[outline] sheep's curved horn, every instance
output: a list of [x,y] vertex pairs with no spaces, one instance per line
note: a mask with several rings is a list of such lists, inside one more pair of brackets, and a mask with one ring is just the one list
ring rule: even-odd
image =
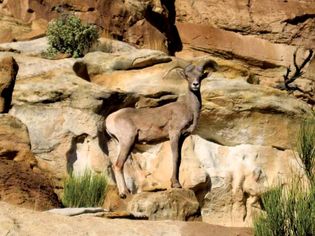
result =
[[214,72],[212,71],[216,71],[218,70],[218,66],[216,62],[214,60],[207,58],[205,59],[203,59],[198,62],[197,63],[197,67],[202,69],[200,70],[203,71],[207,69],[208,70]]
[[171,71],[178,69],[185,71],[185,68],[189,67],[191,64],[191,63],[183,59],[181,59],[177,58],[176,60],[176,64],[168,70],[166,72],[162,77],[162,79],[166,78]]

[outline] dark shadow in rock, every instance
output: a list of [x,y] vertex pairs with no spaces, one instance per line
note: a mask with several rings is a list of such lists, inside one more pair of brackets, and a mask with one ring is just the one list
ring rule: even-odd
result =
[[81,61],[78,61],[74,63],[73,67],[73,71],[74,71],[76,75],[85,80],[91,82],[88,72],[87,67],[85,63]]
[[208,175],[204,183],[201,183],[199,184],[193,188],[190,189],[193,190],[195,194],[201,208],[203,207],[205,199],[206,194],[210,191],[211,191],[212,185],[211,179]]
[[103,103],[102,106],[97,113],[97,114],[102,116],[105,118],[110,114],[122,108],[129,107],[135,107],[135,105],[138,101],[139,99],[139,95],[132,93],[121,92],[113,91],[110,96],[105,99],[103,99]]
[[161,0],[161,4],[167,10],[163,11],[168,13],[164,14],[160,14],[155,12],[150,8],[148,8],[146,13],[145,15],[145,19],[149,22],[162,33],[165,35],[168,41],[168,50],[170,54],[171,55],[175,55],[175,52],[181,51],[183,47],[176,25],[175,26],[176,15],[175,0]]
[[77,148],[77,144],[79,143],[83,143],[85,139],[85,138],[89,135],[84,133],[78,136],[72,138],[71,142],[71,146],[70,150],[66,153],[67,161],[67,173],[72,173],[73,171],[73,166],[74,164],[77,160],[77,154],[76,152]]
[[98,138],[98,142],[99,146],[103,152],[104,153],[108,156],[109,154],[109,152],[107,144],[109,142],[110,138],[110,137],[107,133],[104,127],[103,131],[98,130],[97,133]]

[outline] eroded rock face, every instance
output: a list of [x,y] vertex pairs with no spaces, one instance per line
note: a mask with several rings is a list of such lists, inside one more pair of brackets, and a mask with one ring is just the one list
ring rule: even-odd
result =
[[1,58],[0,56],[0,113],[5,113],[9,111],[11,104],[13,90],[15,83],[16,77],[18,70],[18,66],[16,62],[13,57],[7,57]]
[[[280,182],[286,182],[290,180],[294,173],[301,173],[303,172],[299,163],[297,163],[296,154],[290,150],[281,150],[268,146],[244,144],[231,147],[216,144],[203,139],[196,135],[187,138],[182,149],[182,159],[179,179],[184,189],[189,189],[193,190],[200,204],[202,217],[203,221],[215,224],[221,224],[229,226],[245,225],[250,226],[253,218],[260,208],[258,200],[261,194],[270,186],[276,185]],[[172,170],[171,150],[169,142],[156,145],[136,145],[131,155],[132,157],[125,163],[125,177],[128,187],[133,193],[149,191],[155,191],[164,190],[170,188],[170,181]],[[110,153],[115,153],[115,150],[110,149]]]
[[[179,50],[181,46],[177,31],[175,25],[175,10],[174,1],[162,2],[154,0],[147,1],[141,0],[121,1],[123,0],[107,1],[94,1],[92,0],[83,2],[70,0],[64,1],[59,0],[40,2],[27,0],[13,1],[9,0],[0,3],[0,13],[13,15],[16,18],[28,23],[32,23],[32,30],[20,38],[29,38],[37,36],[42,33],[42,29],[47,27],[47,22],[57,17],[66,12],[73,12],[82,19],[87,22],[99,25],[104,31],[103,33],[116,39],[123,40],[132,44],[147,48],[158,49],[167,52],[173,53]],[[12,39],[10,38],[2,38],[3,41]],[[36,23],[41,20],[41,24]]]
[[19,120],[7,114],[0,114],[0,200],[24,207],[39,210],[44,210],[60,206],[57,196],[54,194],[52,184],[47,176],[42,171],[38,169],[37,162],[30,148],[30,142],[28,132],[26,126]]
[[[290,66],[294,72],[293,53],[299,48],[297,55],[297,63],[299,67],[307,56],[309,48],[314,49],[315,36],[314,32],[315,22],[314,14],[315,10],[313,1],[279,1],[273,2],[268,0],[234,1],[218,2],[210,0],[194,2],[187,0],[175,1],[177,16],[176,26],[183,44],[183,50],[175,55],[188,59],[200,55],[211,55],[227,67],[223,69],[227,75],[232,67],[234,72],[233,78],[240,77],[253,83],[284,89],[284,81],[283,77],[286,73],[286,68]],[[298,88],[292,93],[297,97],[307,102],[312,106],[314,105],[314,77],[307,71],[311,71],[312,58],[302,71],[306,72],[291,84]]]
[[[83,59],[46,60],[39,57],[39,52],[34,55],[29,54],[3,53],[13,55],[20,65],[10,113],[24,122],[29,130],[31,146],[37,160],[39,167],[53,174],[55,186],[61,187],[61,180],[71,169],[78,173],[88,168],[98,172],[111,173],[111,166],[118,154],[117,145],[112,138],[106,137],[103,125],[104,118],[110,113],[122,107],[143,107],[158,106],[177,99],[187,88],[187,83],[180,75],[178,68],[189,63],[160,52],[136,49],[125,45],[119,45],[113,54],[98,51],[87,54]],[[235,226],[249,225],[257,207],[257,202],[267,183],[276,183],[279,179],[287,181],[292,173],[301,170],[291,149],[294,144],[294,136],[301,118],[312,112],[304,102],[277,90],[269,87],[248,83],[248,71],[243,64],[217,59],[219,70],[203,81],[202,90],[203,106],[198,128],[193,136],[187,138],[183,146],[179,180],[184,188],[193,191],[200,206],[201,214],[204,221]],[[144,192],[159,191],[169,189],[172,166],[169,141],[156,144],[139,144],[134,147],[131,156],[126,163],[124,172],[128,187],[133,194],[148,195]],[[108,203],[114,210],[119,202],[113,192],[113,202]],[[146,213],[146,218],[154,217],[154,213]],[[136,211],[143,207],[134,203]],[[166,191],[155,193],[161,195],[170,193]],[[148,201],[154,205],[161,200]],[[105,47],[102,41],[98,48]],[[12,44],[5,46],[12,48]]]
[[206,81],[203,86],[202,93],[204,102],[199,125],[197,133],[208,140],[212,140],[224,145],[248,144],[259,145],[272,146],[284,149],[291,149],[295,144],[296,139],[292,139],[294,136],[299,126],[301,117],[312,114],[310,108],[304,103],[278,90],[256,85],[253,85],[241,80],[228,80],[220,78],[213,78]]
[[213,0],[205,1],[192,2],[188,0],[180,0],[176,2],[177,20],[181,22],[187,22],[202,25],[213,25],[224,30],[237,32],[244,35],[254,35],[260,38],[264,38],[273,42],[298,45],[308,47],[313,47],[314,43],[314,32],[310,32],[314,27],[314,16],[315,8],[312,0],[304,1],[276,1],[266,0],[260,1],[256,0],[248,1],[236,1],[218,2]]
[[[202,94],[203,106],[199,123],[196,133],[209,140],[213,140],[224,145],[250,144],[259,145],[272,145],[284,149],[291,148],[295,140],[290,137],[296,132],[301,117],[310,114],[311,110],[306,104],[288,95],[284,92],[264,86],[250,84],[241,77],[231,80],[226,78],[226,72],[220,70],[203,81],[201,90]],[[172,57],[172,61],[145,67],[142,70],[134,69],[129,61],[134,61],[134,54],[127,54],[122,57],[115,56],[115,60],[110,60],[109,54],[97,52],[98,57],[94,53],[88,53],[83,60],[86,66],[92,82],[110,89],[119,91],[134,92],[153,97],[160,93],[160,99],[163,99],[163,94],[170,95],[174,94],[178,96],[186,91],[187,85],[176,69],[182,62],[177,59]],[[125,68],[129,68],[128,73],[115,67],[125,62]],[[98,62],[97,57],[102,58],[102,63],[97,67]]]
[[0,43],[9,42],[10,42],[17,39],[23,35],[29,34],[31,31],[31,26],[28,24],[18,19],[13,17],[6,14],[1,13],[1,7],[2,3],[0,3]]
[[1,119],[0,120],[1,145],[0,148],[0,155],[6,159],[18,161],[22,161],[27,162],[29,166],[33,166],[36,164],[30,151],[30,146],[31,146],[28,133],[27,127],[19,120],[7,114],[0,114]]
[[[99,159],[103,161],[103,165],[99,166],[95,166],[95,170],[101,171],[106,170],[106,161],[104,162],[104,156],[107,151],[104,136],[104,129],[102,124],[103,118],[115,105],[120,106],[120,99],[132,102],[133,98],[126,95],[120,95],[116,93],[107,92],[79,78],[72,73],[67,74],[64,70],[59,73],[47,73],[35,76],[30,78],[18,80],[14,94],[13,107],[10,113],[23,121],[28,127],[31,139],[32,149],[38,161],[40,167],[54,174],[55,179],[60,179],[70,170],[83,171],[87,168],[93,168],[95,160]],[[111,109],[109,105],[113,106]]]

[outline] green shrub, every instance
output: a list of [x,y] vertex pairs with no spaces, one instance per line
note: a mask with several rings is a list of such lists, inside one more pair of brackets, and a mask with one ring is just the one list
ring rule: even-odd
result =
[[63,15],[58,19],[51,21],[48,26],[47,35],[48,39],[49,47],[47,54],[51,56],[59,52],[68,54],[74,57],[80,57],[84,55],[92,45],[98,38],[98,32],[96,26],[93,25],[83,24],[79,18],[73,15],[69,14],[67,15]]
[[63,195],[62,202],[65,207],[94,207],[101,206],[104,200],[107,183],[107,179],[104,175],[98,174],[94,174],[90,171],[85,171],[83,175],[79,176],[75,176],[74,174],[70,174],[64,183],[64,191]]
[[254,220],[254,231],[256,236],[315,236],[315,172],[314,174],[315,166],[315,126],[314,117],[303,121],[298,135],[297,150],[310,184],[306,187],[305,181],[297,176],[293,176],[292,181],[287,187],[279,186],[273,188],[262,196],[262,201],[265,212]]

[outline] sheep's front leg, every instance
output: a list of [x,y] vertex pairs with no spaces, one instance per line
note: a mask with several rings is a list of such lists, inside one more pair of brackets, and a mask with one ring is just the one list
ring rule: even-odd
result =
[[180,188],[182,187],[179,181],[179,171],[181,160],[181,153],[182,141],[180,135],[180,133],[172,133],[174,134],[170,134],[170,140],[172,153],[173,159],[173,168],[171,180],[171,187],[174,188]]

